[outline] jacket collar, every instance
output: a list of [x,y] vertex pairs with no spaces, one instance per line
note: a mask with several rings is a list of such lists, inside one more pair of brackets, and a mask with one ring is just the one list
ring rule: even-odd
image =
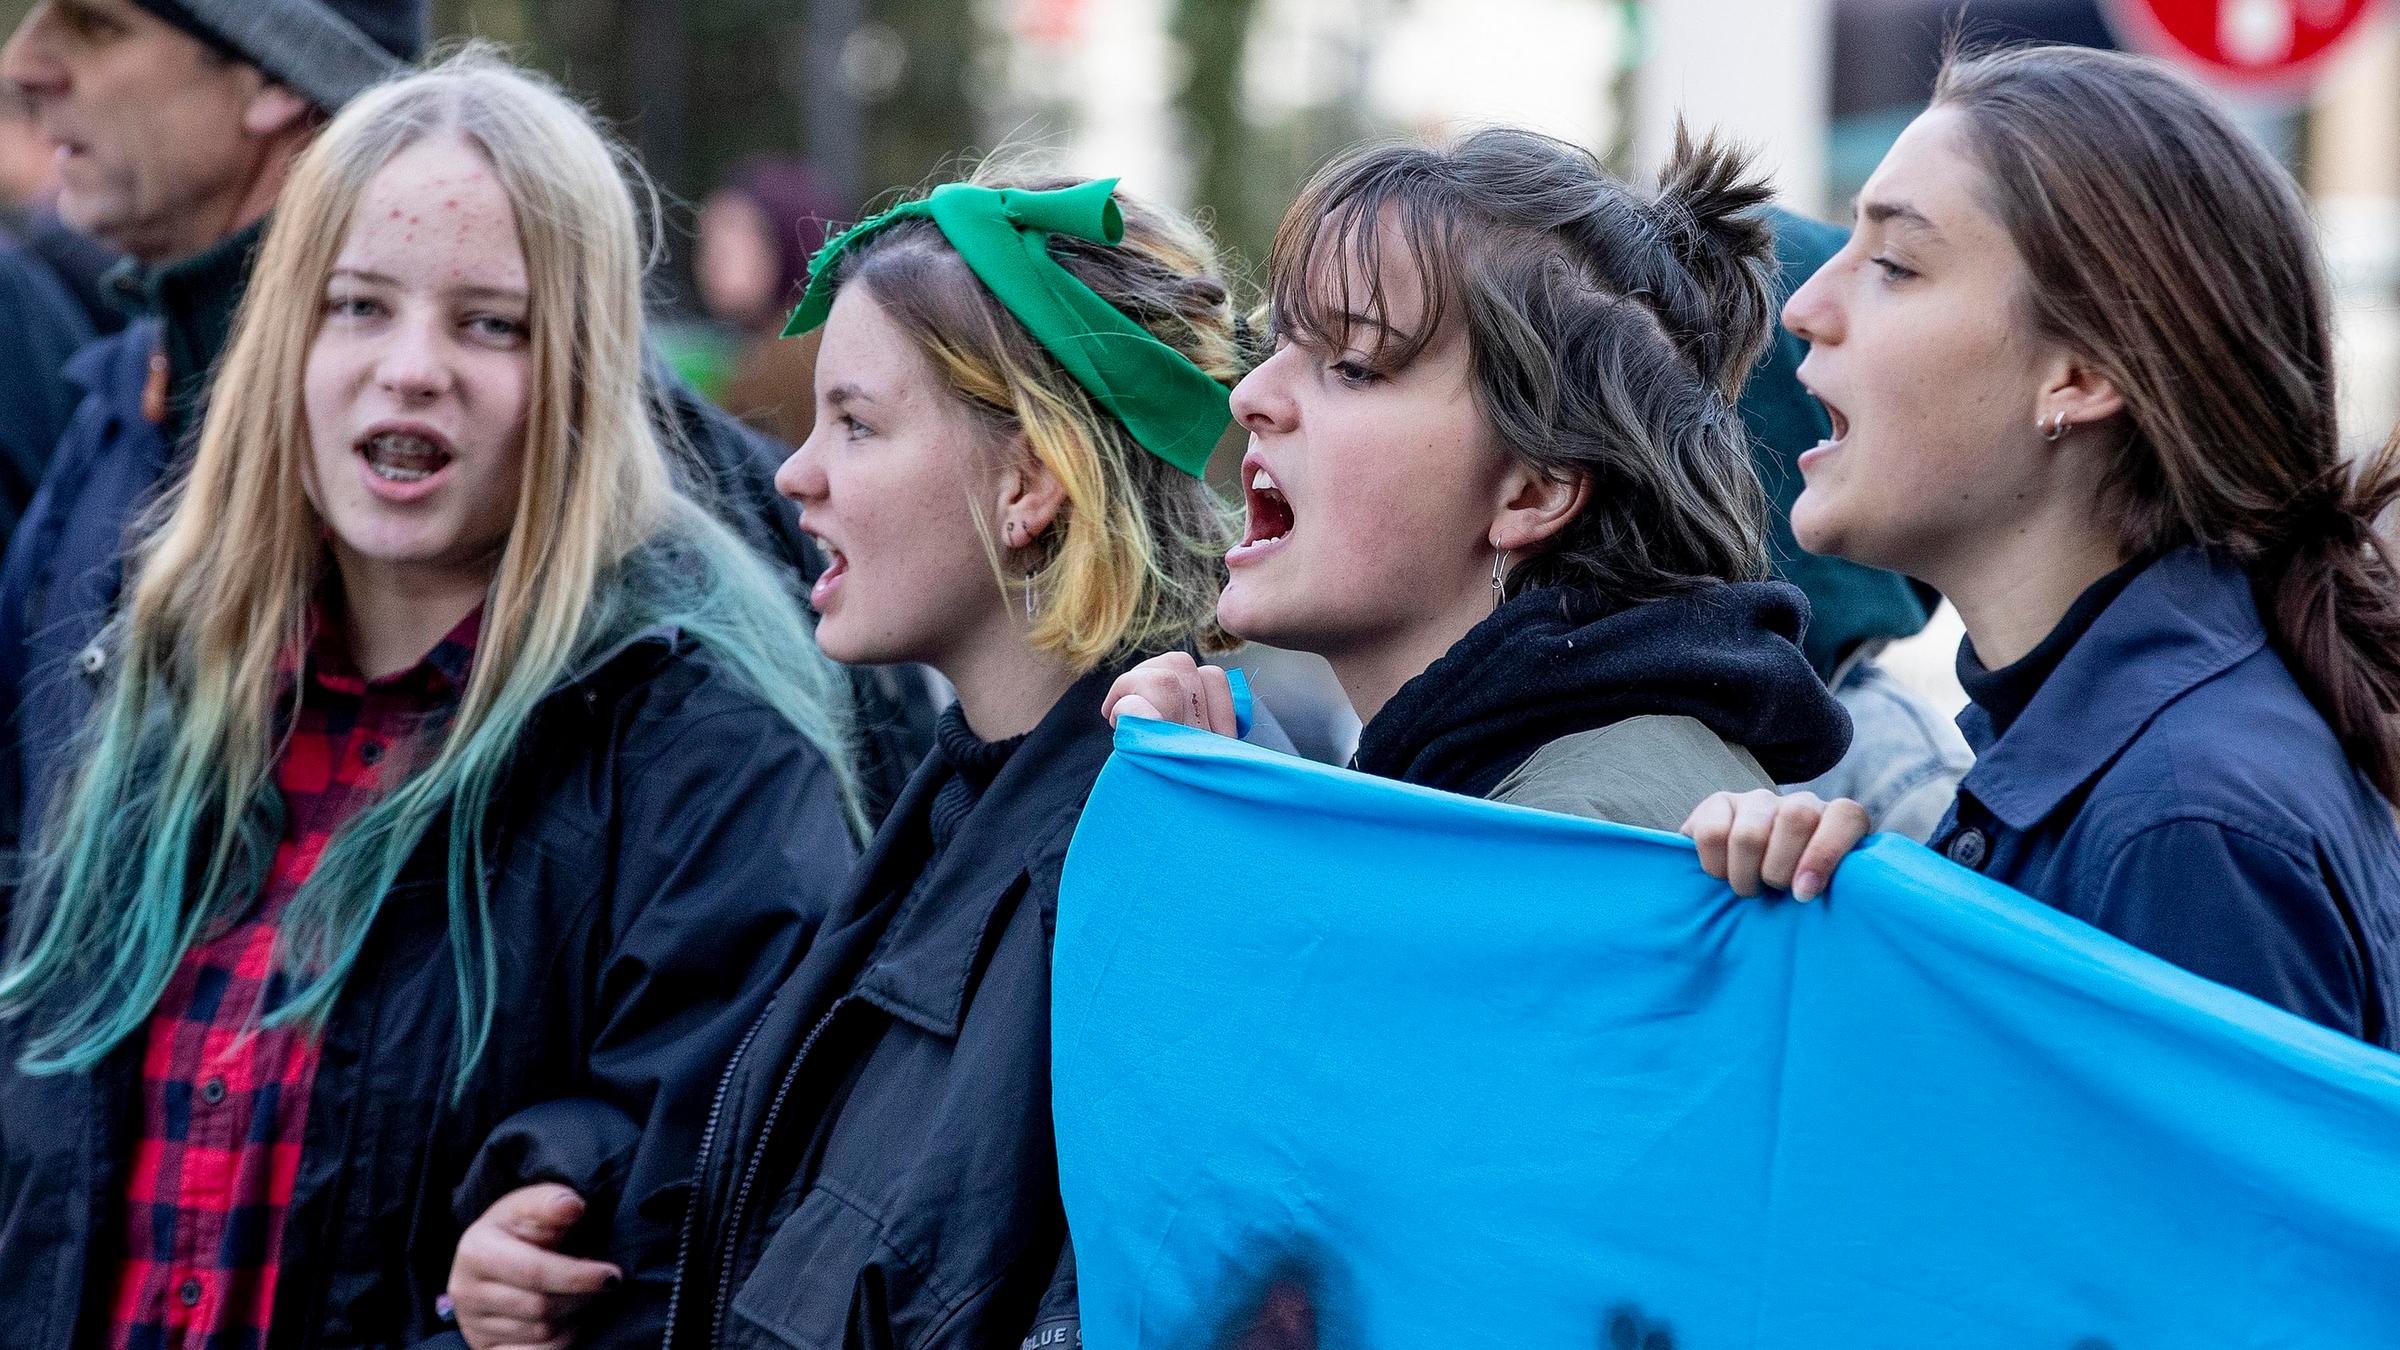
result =
[[856,990],[894,1015],[943,1038],[956,1037],[989,926],[1002,901],[1028,877],[1052,867],[1061,858],[1089,791],[1111,749],[1114,737],[1099,713],[1104,695],[1122,666],[1106,666],[1078,680],[1052,708],[997,776],[921,886],[906,864],[925,856],[931,800],[949,771],[936,754],[919,767],[855,873],[864,892],[856,897],[874,905],[896,895],[900,907]]
[[177,440],[195,420],[209,374],[229,344],[234,316],[245,293],[255,258],[268,226],[263,218],[195,254],[144,270],[129,262],[120,264],[106,282],[120,308],[137,317],[153,318],[160,324],[160,350],[167,357],[170,380],[169,441]]
[[2160,711],[2190,690],[2263,648],[2267,639],[2246,572],[2233,562],[2189,546],[2166,554],[2131,582],[2068,653],[2006,734],[1995,738],[1988,715],[1970,703],[1956,721],[1978,757],[1960,787],[2013,830],[2029,830],[2105,769]]

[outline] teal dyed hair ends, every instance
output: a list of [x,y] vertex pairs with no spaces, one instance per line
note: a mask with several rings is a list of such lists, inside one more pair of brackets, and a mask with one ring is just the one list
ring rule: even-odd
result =
[[1114,195],[1117,179],[1103,179],[1051,191],[988,188],[965,183],[942,184],[927,197],[897,205],[831,239],[811,261],[809,285],[784,332],[787,338],[822,325],[831,310],[839,261],[852,247],[898,220],[930,218],[985,287],[1100,406],[1124,425],[1145,451],[1197,478],[1232,419],[1228,390],[1187,358],[1103,299],[1049,255],[1047,241],[1054,232],[1114,247],[1125,229]]
[[[605,655],[647,632],[674,630],[803,734],[835,770],[857,830],[865,831],[851,762],[853,733],[846,676],[808,640],[806,619],[772,570],[704,509],[678,497],[661,534],[610,570],[587,611],[571,656],[555,670],[523,670],[473,733],[424,746],[423,765],[340,829],[286,912],[277,963],[291,974],[291,999],[264,1020],[322,1026],[349,983],[386,896],[421,847],[443,849],[448,932],[458,990],[460,1041],[454,1091],[466,1082],[490,1040],[498,970],[488,874],[494,855],[487,822],[527,727],[544,701]],[[0,983],[0,1015],[31,1019],[19,1065],[31,1074],[86,1071],[142,1030],[179,963],[206,931],[245,910],[257,897],[281,831],[280,799],[270,778],[229,782],[220,747],[237,734],[223,712],[190,705],[155,653],[127,652],[119,681],[105,696],[79,749],[80,775],[64,788],[50,832],[19,892],[17,935]]]

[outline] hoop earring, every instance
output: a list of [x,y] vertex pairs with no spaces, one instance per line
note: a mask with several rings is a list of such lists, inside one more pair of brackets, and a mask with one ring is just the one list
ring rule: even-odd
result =
[[2054,416],[2050,425],[2044,433],[2044,437],[2047,442],[2054,444],[2061,441],[2069,428],[2066,411],[2060,409]]
[[1495,554],[1491,582],[1494,609],[1499,608],[1506,599],[1504,575],[1507,557],[1505,550]]
[[1024,592],[1025,617],[1029,623],[1035,619],[1035,569],[1029,566],[1025,574]]

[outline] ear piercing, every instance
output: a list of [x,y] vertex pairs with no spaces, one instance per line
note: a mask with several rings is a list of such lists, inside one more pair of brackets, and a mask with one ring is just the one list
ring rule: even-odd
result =
[[2062,440],[2070,426],[2066,413],[2063,409],[2056,412],[2043,434],[2046,441],[2055,444]]

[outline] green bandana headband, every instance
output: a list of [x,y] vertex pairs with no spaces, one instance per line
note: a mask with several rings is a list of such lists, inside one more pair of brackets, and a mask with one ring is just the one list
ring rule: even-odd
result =
[[1044,245],[1057,232],[1113,246],[1121,241],[1124,227],[1113,193],[1117,180],[1108,178],[1052,191],[992,189],[957,182],[940,186],[926,198],[903,203],[832,238],[811,260],[808,288],[783,333],[788,338],[823,324],[833,302],[832,274],[843,253],[899,219],[930,218],[990,292],[1105,410],[1122,422],[1145,450],[1197,478],[1231,420],[1228,391],[1187,358],[1143,329],[1052,259]]

